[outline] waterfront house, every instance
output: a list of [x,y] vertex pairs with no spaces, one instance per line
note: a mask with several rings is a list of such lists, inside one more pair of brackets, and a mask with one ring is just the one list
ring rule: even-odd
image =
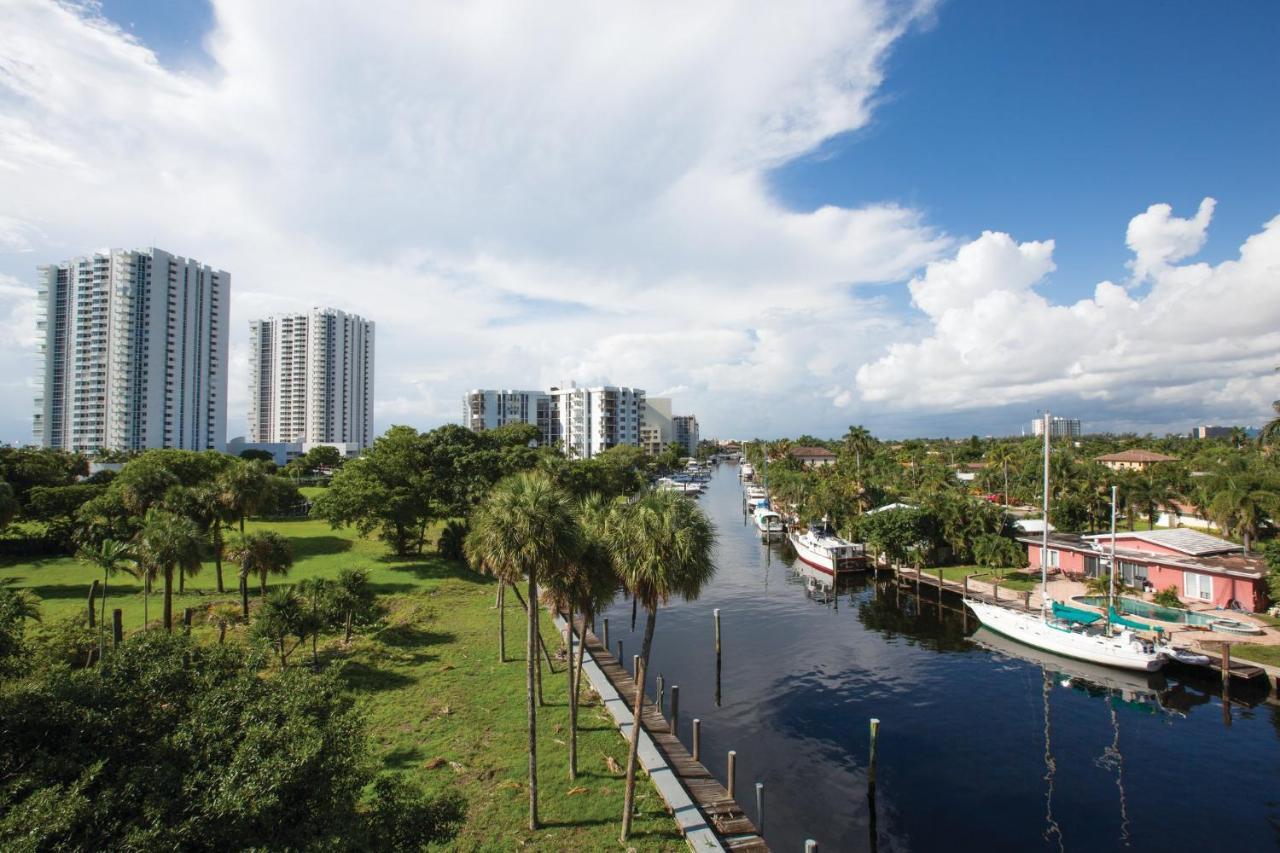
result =
[[808,446],[790,448],[789,455],[800,462],[806,468],[819,466],[834,465],[838,456],[827,448]]
[[1113,470],[1133,470],[1142,471],[1157,463],[1177,461],[1175,457],[1146,450],[1134,448],[1116,453],[1102,455],[1094,458],[1096,461]]
[[[1116,574],[1125,584],[1151,591],[1173,588],[1185,603],[1207,603],[1222,607],[1239,607],[1255,613],[1265,609],[1267,602],[1266,587],[1267,564],[1259,556],[1244,553],[1241,545],[1187,528],[1143,531],[1116,531]],[[1054,533],[1048,538],[1047,563],[1049,569],[1083,577],[1094,577],[1106,573],[1106,559],[1110,552],[1110,534],[1089,535]],[[1018,540],[1027,545],[1029,566],[1040,567],[1041,540],[1039,536],[1020,536]]]

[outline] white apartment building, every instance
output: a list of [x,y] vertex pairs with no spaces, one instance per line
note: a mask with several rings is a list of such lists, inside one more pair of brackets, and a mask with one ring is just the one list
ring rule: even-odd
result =
[[39,268],[37,325],[42,366],[37,382],[43,393],[35,399],[34,438],[40,445],[75,452],[93,452],[101,449],[138,450],[153,448],[224,449],[226,428],[227,342],[230,274],[152,247],[141,251],[116,249]]
[[673,441],[681,446],[687,456],[696,457],[700,439],[698,422],[695,415],[677,415],[672,418],[673,428]]
[[373,404],[375,324],[356,315],[329,308],[316,308],[307,313],[279,316],[250,322],[250,395],[247,438],[249,444],[303,443],[344,445],[362,450],[373,441]]
[[[1079,419],[1051,416],[1050,439],[1063,437],[1070,438],[1079,437],[1082,433],[1081,421]],[[1042,437],[1044,433],[1044,418],[1037,418],[1032,421],[1033,435],[1037,437]]]
[[570,387],[550,389],[551,407],[551,442],[560,444],[565,454],[574,458],[590,458],[603,451],[620,444],[640,445],[640,436],[645,408],[645,394],[642,389],[614,386],[602,386],[587,388]]
[[463,400],[463,425],[476,432],[494,429],[513,423],[526,423],[536,426],[539,430],[541,444],[552,443],[551,412],[551,399],[549,393],[541,391],[498,389],[473,389],[465,394]]

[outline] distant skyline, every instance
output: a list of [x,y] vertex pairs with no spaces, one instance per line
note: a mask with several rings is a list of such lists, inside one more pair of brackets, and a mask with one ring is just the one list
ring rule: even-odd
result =
[[1018,435],[1042,409],[1083,420],[1085,431],[1185,432],[1197,424],[1260,425],[1280,391],[1280,114],[1269,101],[1280,79],[1278,3],[1197,4],[844,2],[522,6],[332,3],[321,14],[299,3],[5,0],[0,63],[0,441],[29,442],[35,374],[34,268],[108,247],[162,247],[232,273],[228,436],[246,432],[249,319],[328,304],[378,322],[375,433],[396,422],[426,428],[458,420],[457,400],[468,388],[616,384],[679,397],[708,436],[838,435],[859,422],[881,437]]

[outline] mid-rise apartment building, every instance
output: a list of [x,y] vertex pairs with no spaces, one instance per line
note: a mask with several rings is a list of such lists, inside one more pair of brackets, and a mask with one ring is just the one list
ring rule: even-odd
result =
[[673,432],[673,441],[682,447],[685,455],[696,458],[700,439],[698,422],[695,415],[677,415],[672,418]]
[[[1080,419],[1051,416],[1050,438],[1077,438],[1083,433]],[[1032,420],[1033,435],[1037,437],[1043,437],[1045,424],[1043,417]]]
[[548,444],[552,442],[551,413],[551,399],[549,393],[541,391],[498,389],[473,389],[463,396],[463,425],[475,432],[494,429],[513,423],[526,423],[538,427],[541,443]]
[[558,444],[567,456],[586,459],[612,447],[623,444],[639,446],[644,411],[645,393],[642,389],[616,386],[601,386],[586,388],[571,387],[550,389],[552,416],[552,443]]
[[309,312],[272,317],[250,322],[250,395],[248,419],[248,443],[282,443],[335,444],[359,452],[373,441],[373,407],[375,323],[333,308],[316,308]]
[[35,399],[34,438],[40,445],[75,452],[161,448],[224,449],[226,435],[227,343],[230,274],[152,247],[144,250],[113,250],[38,268],[38,327],[42,368],[37,382],[42,394]]

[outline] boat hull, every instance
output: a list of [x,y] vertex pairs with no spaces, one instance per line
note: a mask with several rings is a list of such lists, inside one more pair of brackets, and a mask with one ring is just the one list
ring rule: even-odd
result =
[[1117,668],[1149,672],[1159,670],[1166,660],[1156,652],[1147,653],[1138,651],[1114,638],[1081,634],[1056,628],[1031,615],[977,601],[965,600],[965,604],[986,628],[1029,646],[1070,658]]

